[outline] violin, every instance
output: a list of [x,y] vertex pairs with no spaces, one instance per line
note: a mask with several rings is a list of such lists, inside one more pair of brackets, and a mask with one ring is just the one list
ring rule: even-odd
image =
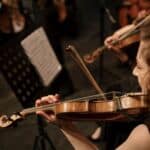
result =
[[[121,62],[124,62],[124,58],[127,57],[128,57],[126,53],[121,50],[121,48],[124,48],[134,43],[139,41],[140,39],[139,33],[137,30],[136,33],[123,40],[122,41],[121,40],[117,41],[113,41],[114,44],[112,45],[118,44],[121,41],[121,42],[121,46],[119,50],[117,50],[117,56]],[[104,46],[100,47],[95,50],[90,54],[86,54],[84,57],[84,61],[87,63],[92,63],[101,55],[104,50],[107,50],[107,46],[105,44]],[[117,33],[118,35],[122,36],[122,34],[125,34],[126,30],[131,28],[131,25],[127,25],[129,26],[126,26],[118,30]]]
[[[145,18],[140,21],[135,25],[134,24],[126,26],[118,30],[117,33],[119,36],[117,40],[112,41],[112,45],[115,45],[119,43],[120,41],[121,43],[121,47],[119,48],[124,48],[134,43],[139,41],[140,39],[139,28],[148,21],[150,20],[150,15],[147,15]],[[95,50],[90,54],[86,54],[84,57],[84,61],[87,63],[92,63],[101,55],[104,50],[107,50],[107,46],[105,45],[101,47],[100,47]],[[121,62],[124,62],[124,58],[128,56],[126,55],[121,49],[117,51],[117,55]]]
[[20,12],[19,7],[19,0],[2,0],[1,4],[0,19],[1,20],[0,23],[0,31],[7,34],[12,33],[16,33],[20,32],[24,29],[25,25],[25,19],[24,15]]
[[[22,119],[26,116],[40,110],[48,111],[51,110],[55,113],[57,118],[62,119],[72,120],[79,121],[84,121],[89,120],[93,121],[97,120],[102,121],[114,121],[119,119],[124,118],[128,119],[129,116],[136,116],[141,113],[147,111],[149,111],[150,106],[147,102],[148,95],[141,93],[128,93],[121,96],[118,96],[122,94],[119,92],[111,92],[109,93],[105,93],[105,96],[101,94],[94,95],[81,98],[79,98],[62,102],[58,102],[53,104],[49,104],[37,107],[28,108],[24,109],[18,113],[16,113],[8,117],[4,115],[0,117],[0,127],[4,128],[5,127],[11,126],[15,122]],[[105,100],[104,97],[108,97]]]

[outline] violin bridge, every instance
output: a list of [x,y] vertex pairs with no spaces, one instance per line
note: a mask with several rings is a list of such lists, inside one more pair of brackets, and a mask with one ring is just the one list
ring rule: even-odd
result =
[[122,110],[122,106],[121,101],[119,97],[115,97],[116,104],[117,108],[117,110]]

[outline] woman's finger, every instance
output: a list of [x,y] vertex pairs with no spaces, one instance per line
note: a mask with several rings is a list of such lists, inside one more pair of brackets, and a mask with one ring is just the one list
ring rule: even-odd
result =
[[55,121],[56,118],[54,114],[52,113],[53,114],[48,114],[42,111],[37,111],[36,114],[37,114],[44,117],[48,122],[52,122]]

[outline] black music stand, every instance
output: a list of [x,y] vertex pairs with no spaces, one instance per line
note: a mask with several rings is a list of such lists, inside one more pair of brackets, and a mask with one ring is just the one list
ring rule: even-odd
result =
[[[38,75],[35,69],[26,55],[18,40],[14,38],[5,44],[2,45],[1,48],[0,62],[1,66],[0,70],[16,96],[24,108],[33,106],[34,105],[34,101],[37,97],[42,96],[42,92],[44,91],[44,87],[39,76]],[[39,135],[35,138],[34,146],[34,150],[45,150],[44,140],[45,141],[47,141],[51,148],[54,149],[53,143],[49,140],[48,136],[44,130],[43,123],[43,122],[38,116],[37,118],[37,122]],[[41,145],[40,146],[40,147],[37,146]],[[39,144],[37,143],[40,142]]]
[[[44,122],[40,116],[37,116],[38,131],[39,133],[35,138],[34,144],[33,146],[33,150],[55,150],[55,148],[46,132],[45,133],[44,127],[44,125],[45,127]],[[48,144],[49,146],[46,145]]]
[[35,68],[33,66],[30,62],[30,61],[25,54],[23,49],[19,43],[14,40],[11,40],[11,41],[2,46],[1,47],[1,53],[0,58],[1,68],[0,68],[2,73],[6,79],[12,90],[15,94],[18,99],[24,108],[32,106],[34,103],[35,98],[37,97],[37,93],[43,89],[43,85],[40,78],[36,72]]

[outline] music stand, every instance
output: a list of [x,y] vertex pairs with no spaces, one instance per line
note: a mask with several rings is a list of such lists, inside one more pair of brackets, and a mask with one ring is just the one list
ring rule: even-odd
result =
[[[34,101],[37,97],[41,96],[43,90],[44,92],[44,88],[42,83],[36,71],[25,54],[23,49],[17,39],[14,38],[2,46],[1,45],[1,49],[0,62],[1,66],[0,70],[16,96],[24,108],[33,106],[34,105]],[[35,148],[37,149],[38,144],[36,143],[40,142],[41,146],[38,149],[43,150],[45,150],[44,144],[43,144],[45,139],[49,144],[52,149],[54,149],[54,147],[43,128],[43,124],[40,118],[38,116],[37,119],[39,134],[35,139],[34,146],[34,150]]]
[[[45,127],[44,122],[40,116],[37,116],[38,131],[40,133],[35,137],[35,141],[33,146],[33,150],[55,150],[55,148],[50,139],[47,133],[45,132],[44,127],[44,125]],[[46,149],[46,143],[50,144],[49,145],[48,149],[47,147]]]
[[35,98],[37,97],[37,93],[43,89],[43,86],[41,81],[36,71],[28,59],[19,43],[14,40],[12,40],[5,44],[6,45],[1,46],[1,52],[0,59],[1,67],[1,71],[3,75],[18,99],[24,108],[32,106],[34,103]]

